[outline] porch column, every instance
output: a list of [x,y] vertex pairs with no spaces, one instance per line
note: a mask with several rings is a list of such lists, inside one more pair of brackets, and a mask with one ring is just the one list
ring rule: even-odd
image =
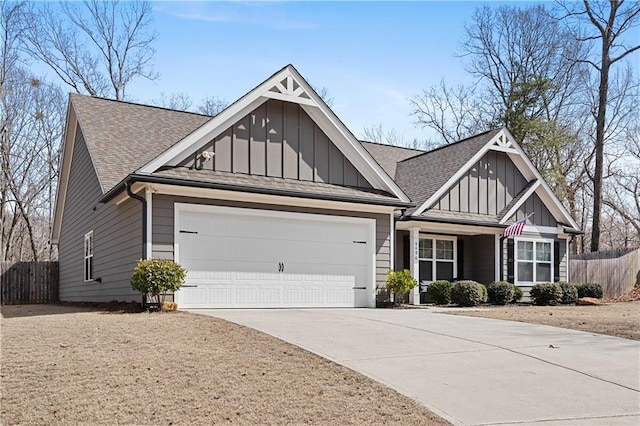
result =
[[[412,227],[409,229],[410,233],[410,254],[411,252],[410,269],[411,273],[418,283],[420,282],[419,277],[419,233],[420,227]],[[409,303],[415,305],[419,305],[420,303],[419,284],[410,292],[409,297]]]

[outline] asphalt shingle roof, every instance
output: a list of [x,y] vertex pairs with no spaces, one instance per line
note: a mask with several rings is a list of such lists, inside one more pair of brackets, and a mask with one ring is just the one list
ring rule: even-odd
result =
[[71,101],[75,111],[104,193],[108,191],[127,176],[153,159],[212,118],[211,117],[193,113],[184,112],[149,106],[105,99],[76,94],[71,94]]
[[397,166],[397,163],[412,157],[425,153],[426,151],[414,149],[389,145],[378,143],[364,141],[360,141],[363,146],[385,171],[391,178],[395,178]]
[[[441,187],[502,129],[494,129],[466,139],[424,153],[401,161],[397,165],[395,181],[401,188],[418,207],[428,199]],[[409,215],[417,209],[408,210]]]
[[296,194],[312,194],[322,198],[339,198],[393,204],[397,204],[397,198],[385,192],[372,189],[364,189],[335,185],[326,183],[294,180],[274,177],[260,176],[219,171],[190,169],[186,167],[179,167],[155,172],[151,176],[167,177],[187,181],[213,183],[241,187],[262,189],[270,191],[274,190]]

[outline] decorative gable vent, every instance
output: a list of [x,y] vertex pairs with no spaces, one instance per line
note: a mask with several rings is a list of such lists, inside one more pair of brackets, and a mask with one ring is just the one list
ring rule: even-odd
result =
[[315,102],[313,102],[308,94],[302,86],[290,75],[268,90],[263,96],[275,99],[307,105],[316,106]]

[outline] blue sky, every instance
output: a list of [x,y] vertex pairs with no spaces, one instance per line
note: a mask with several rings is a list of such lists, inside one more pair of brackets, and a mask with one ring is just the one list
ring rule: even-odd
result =
[[217,96],[232,102],[288,63],[292,63],[315,87],[327,87],[333,100],[333,110],[358,137],[365,127],[382,123],[385,128],[398,130],[406,140],[428,138],[428,131],[413,127],[408,99],[444,78],[449,82],[466,82],[461,59],[454,56],[464,33],[464,25],[480,2],[237,2],[154,2],[154,25],[159,34],[155,44],[156,52],[154,66],[160,77],[154,82],[138,80],[130,86],[129,95],[142,103],[158,97],[160,93],[184,92],[197,103],[206,95]]

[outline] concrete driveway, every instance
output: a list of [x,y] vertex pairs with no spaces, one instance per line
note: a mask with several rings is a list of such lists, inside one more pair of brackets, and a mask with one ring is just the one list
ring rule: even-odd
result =
[[455,424],[483,424],[606,425],[640,425],[640,342],[546,326],[442,314],[432,309],[284,309],[280,310],[198,310],[193,312],[210,315],[256,329],[308,350],[383,383],[410,397]]

